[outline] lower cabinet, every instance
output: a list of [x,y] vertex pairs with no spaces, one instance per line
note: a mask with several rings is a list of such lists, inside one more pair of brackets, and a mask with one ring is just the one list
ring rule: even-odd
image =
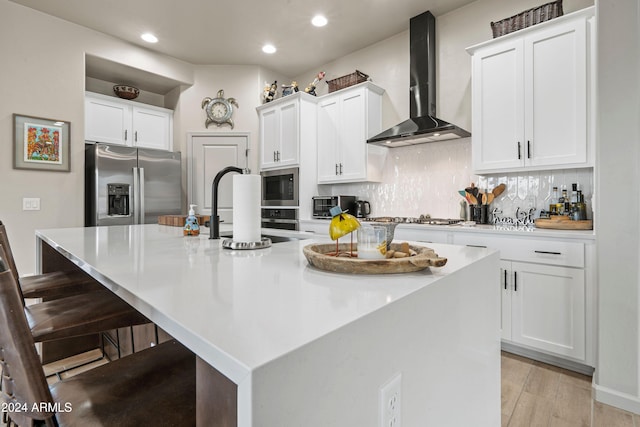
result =
[[591,259],[593,242],[565,239],[518,238],[489,235],[455,233],[453,243],[462,245],[492,248],[500,251],[499,283],[501,295],[501,335],[503,342],[587,365],[593,365],[593,300],[594,274],[590,266],[594,264]]
[[519,262],[502,261],[500,269],[500,275],[502,298],[502,339],[560,355],[580,360],[585,360],[586,353],[585,332],[585,317],[586,287],[585,274],[583,269]]

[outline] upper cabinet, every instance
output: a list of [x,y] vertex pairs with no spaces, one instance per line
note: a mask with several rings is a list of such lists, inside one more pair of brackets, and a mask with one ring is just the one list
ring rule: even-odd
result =
[[156,149],[172,150],[173,120],[173,111],[171,110],[93,93],[85,93],[85,141],[101,142]]
[[474,172],[493,172],[594,166],[593,100],[595,28],[594,7],[591,7],[499,38],[467,49],[472,56],[472,159]]
[[260,170],[276,169],[300,165],[300,151],[304,148],[315,150],[315,108],[316,98],[305,93],[300,92],[284,97],[258,107],[259,122]]
[[368,82],[366,82],[324,96],[318,101],[317,116],[317,167],[319,184],[371,181],[380,181],[382,177],[382,169],[387,149],[383,147],[367,145],[366,140],[381,131],[382,94],[384,90]]

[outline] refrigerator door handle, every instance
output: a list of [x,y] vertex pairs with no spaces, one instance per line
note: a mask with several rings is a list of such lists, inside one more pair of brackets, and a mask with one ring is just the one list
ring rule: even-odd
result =
[[140,211],[140,206],[139,199],[140,201],[139,192],[139,173],[137,167],[132,167],[133,177],[133,207],[132,224],[139,224],[138,218],[139,216],[138,212]]
[[144,173],[144,168],[140,167],[142,168],[138,168],[139,172],[139,190],[138,195],[139,195],[138,199],[139,209],[139,220],[138,224],[145,224],[145,194],[144,190],[145,186]]

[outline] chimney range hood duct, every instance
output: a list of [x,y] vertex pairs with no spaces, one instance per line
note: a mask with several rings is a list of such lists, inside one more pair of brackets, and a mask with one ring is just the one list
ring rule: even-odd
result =
[[436,72],[435,41],[435,17],[428,11],[410,19],[410,118],[403,122],[371,138],[366,142],[387,147],[396,147],[468,137],[472,135],[465,130],[435,117],[436,109],[436,83],[435,76]]

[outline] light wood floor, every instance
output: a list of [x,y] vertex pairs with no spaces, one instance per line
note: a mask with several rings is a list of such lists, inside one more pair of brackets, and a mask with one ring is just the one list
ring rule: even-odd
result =
[[[591,377],[569,371],[509,353],[503,352],[501,359],[502,383],[502,427],[640,427],[640,416],[606,405],[596,402],[592,398]],[[108,362],[102,358],[99,349],[71,358],[44,366],[50,384]]]
[[512,354],[503,351],[501,361],[502,381],[502,427],[531,427],[535,426],[554,427],[640,427],[640,416],[594,401],[592,397],[591,377],[569,371]]

